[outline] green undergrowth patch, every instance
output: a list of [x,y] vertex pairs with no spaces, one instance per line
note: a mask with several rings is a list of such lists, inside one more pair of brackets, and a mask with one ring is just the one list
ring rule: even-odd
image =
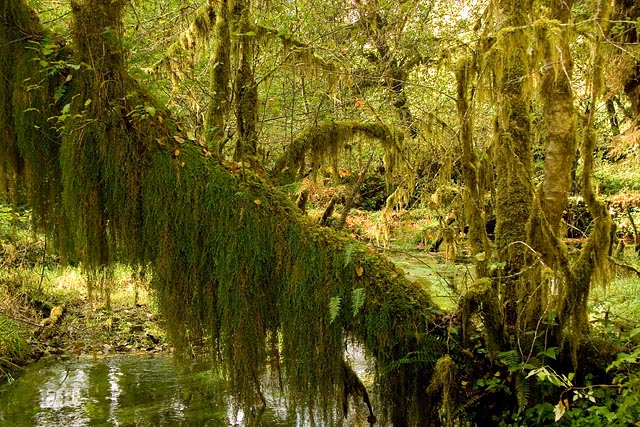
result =
[[[0,381],[10,381],[15,373],[33,361],[45,355],[111,354],[118,352],[156,352],[169,350],[165,343],[165,333],[158,319],[155,301],[151,296],[148,285],[148,277],[140,277],[140,271],[117,263],[109,271],[108,275],[99,276],[89,274],[80,266],[61,266],[58,259],[46,245],[44,236],[33,231],[27,213],[22,213],[18,225],[12,208],[1,204],[0,209],[0,317]],[[59,322],[51,324],[52,314],[57,310],[63,312]],[[101,286],[89,286],[89,280],[101,280]]]
[[472,265],[445,263],[439,255],[421,251],[405,251],[392,249],[384,253],[406,274],[408,279],[417,283],[425,289],[431,296],[436,304],[443,310],[452,310],[458,305],[459,296],[464,293],[472,281],[471,277]]
[[633,191],[634,192],[640,192],[640,169],[636,165],[609,163],[602,163],[595,173],[597,187],[602,194],[609,195]]
[[605,329],[616,335],[640,327],[640,277],[627,273],[619,275],[610,285],[605,288],[597,288],[592,291],[590,302],[590,312],[592,319]]
[[25,333],[24,329],[19,327],[13,320],[0,314],[0,382],[7,380],[12,378],[12,374],[31,357],[32,350],[25,337]]

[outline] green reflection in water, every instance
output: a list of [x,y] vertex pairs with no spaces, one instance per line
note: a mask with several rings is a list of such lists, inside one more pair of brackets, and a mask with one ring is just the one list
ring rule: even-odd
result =
[[[230,406],[224,389],[214,377],[201,367],[193,366],[187,369],[177,369],[169,356],[122,356],[95,360],[88,358],[64,360],[44,359],[31,367],[14,382],[0,387],[0,426],[17,427],[134,426],[138,427],[183,426],[227,426],[242,425],[241,415],[236,416]],[[295,417],[288,417],[283,409],[276,404],[262,416],[260,424],[266,427],[296,427]]]

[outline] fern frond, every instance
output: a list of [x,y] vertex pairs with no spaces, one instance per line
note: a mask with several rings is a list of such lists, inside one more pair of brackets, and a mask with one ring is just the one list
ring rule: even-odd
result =
[[518,402],[518,406],[519,412],[523,411],[526,407],[528,403],[530,387],[529,380],[521,374],[517,374],[515,377],[515,385],[516,397]]
[[335,320],[339,313],[341,308],[341,301],[342,303],[341,297],[337,296],[333,296],[335,297],[332,297],[329,304],[329,308],[330,322],[331,324]]
[[509,350],[511,351],[499,352],[497,354],[498,358],[503,364],[509,368],[515,367],[520,364],[521,360],[519,353],[515,350]]
[[354,252],[354,245],[352,244],[348,244],[345,246],[344,253],[344,265],[343,265],[345,268],[350,264],[353,252]]
[[355,317],[360,310],[363,306],[365,301],[365,296],[366,296],[364,288],[357,288],[352,290],[352,302],[353,316]]

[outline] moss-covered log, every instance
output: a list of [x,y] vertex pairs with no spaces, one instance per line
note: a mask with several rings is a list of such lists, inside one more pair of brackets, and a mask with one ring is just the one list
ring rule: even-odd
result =
[[328,123],[324,123],[308,128],[301,132],[287,148],[281,157],[276,160],[272,173],[275,177],[285,171],[289,179],[293,181],[297,178],[301,178],[305,171],[306,160],[308,155],[313,165],[325,160],[333,163],[337,162],[337,155],[345,146],[347,142],[359,136],[379,142],[384,150],[388,173],[392,171],[403,134],[396,134],[387,126],[382,123],[366,123],[354,121],[336,121]]
[[[344,377],[343,353],[349,339],[357,339],[377,363],[383,403],[395,426],[428,424],[435,406],[428,404],[426,391],[436,359],[445,351],[445,328],[438,325],[439,314],[429,296],[383,257],[338,233],[317,226],[301,215],[295,205],[266,181],[245,169],[220,165],[205,148],[189,142],[169,113],[126,74],[122,52],[120,15],[124,0],[88,0],[74,4],[74,57],[64,59],[64,71],[50,73],[47,65],[33,59],[45,36],[32,13],[17,0],[2,0],[3,19],[0,25],[2,74],[7,81],[0,89],[3,155],[16,152],[22,167],[9,169],[13,173],[31,171],[30,194],[47,184],[45,191],[31,197],[41,206],[40,224],[48,233],[61,234],[60,223],[73,239],[74,253],[90,266],[98,267],[115,260],[153,266],[153,285],[177,348],[187,348],[189,338],[204,336],[209,340],[216,365],[229,377],[236,397],[248,415],[261,401],[260,385],[269,359],[281,371],[292,406],[326,420],[333,419],[353,379]],[[57,209],[67,215],[63,222],[45,213],[61,199],[65,202]],[[29,81],[40,81],[39,87],[28,90]],[[58,92],[68,94],[56,101]],[[55,130],[51,123],[64,124]]]

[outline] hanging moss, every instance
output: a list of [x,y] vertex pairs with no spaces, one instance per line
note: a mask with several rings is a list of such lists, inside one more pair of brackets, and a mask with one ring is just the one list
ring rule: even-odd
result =
[[196,56],[205,49],[213,31],[216,21],[216,10],[210,1],[201,6],[194,12],[193,19],[190,25],[187,29],[177,36],[177,40],[169,46],[162,58],[153,65],[152,69],[155,71],[163,71],[170,74],[175,91],[184,77],[185,70],[190,70],[194,68]]
[[[74,95],[51,116],[67,115],[58,138],[61,145],[53,160],[29,135],[17,116],[2,110],[4,122],[13,127],[13,138],[26,147],[21,155],[25,170],[49,167],[57,174],[57,194],[43,194],[43,200],[64,200],[65,230],[75,237],[74,247],[87,265],[99,268],[117,260],[139,265],[150,265],[153,272],[152,284],[168,328],[178,350],[187,351],[191,337],[208,337],[216,367],[228,377],[236,399],[247,415],[264,402],[260,384],[270,357],[282,374],[291,409],[318,415],[328,424],[333,424],[352,378],[345,378],[343,355],[348,339],[357,339],[376,361],[384,409],[396,425],[419,425],[433,415],[424,404],[432,368],[446,348],[446,330],[440,327],[439,315],[428,295],[385,259],[343,235],[311,223],[288,198],[247,169],[226,169],[203,148],[187,140],[169,113],[127,75],[124,67],[120,15],[124,1],[90,0],[74,4],[75,63],[89,66],[70,67],[65,91]],[[391,140],[387,128],[350,125],[354,129]],[[329,308],[332,298],[341,298],[343,308],[331,319]],[[21,55],[11,55],[17,67],[28,67]],[[51,97],[57,85],[42,91],[43,98]],[[276,338],[280,342],[277,353],[272,345]],[[5,35],[10,25],[0,23]],[[57,226],[46,221],[49,231]]]
[[33,13],[21,1],[3,0],[1,10],[0,45],[4,47],[3,54],[0,58],[0,129],[0,176],[4,178],[14,202],[23,201],[16,200],[19,188],[25,189],[28,203],[33,210],[33,220],[38,229],[47,230],[59,247],[64,261],[73,247],[69,235],[61,225],[66,222],[66,215],[59,197],[61,190],[60,168],[57,162],[60,138],[54,126],[58,115],[70,98],[64,82],[68,75],[63,64],[68,60],[68,51],[62,42],[44,30]]

